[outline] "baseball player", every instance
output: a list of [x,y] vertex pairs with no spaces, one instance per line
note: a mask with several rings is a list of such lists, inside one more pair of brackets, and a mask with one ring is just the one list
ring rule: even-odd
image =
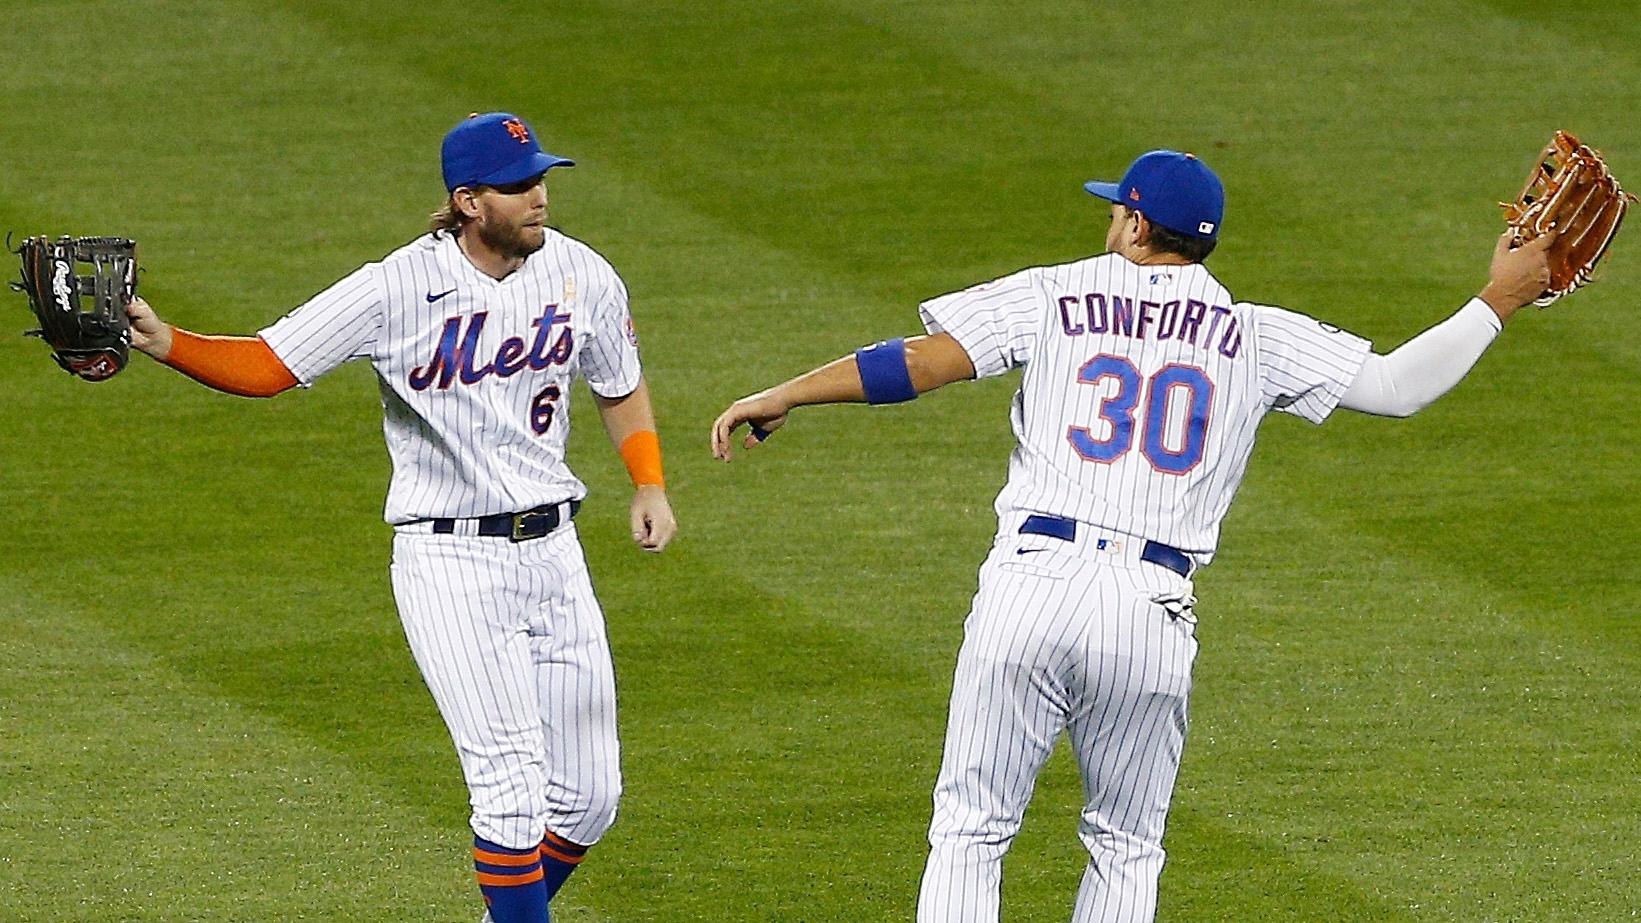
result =
[[1137,158],[1118,183],[1090,182],[1087,191],[1113,203],[1105,253],[1062,265],[1034,267],[921,304],[926,336],[878,343],[729,406],[710,433],[714,455],[728,462],[736,428],[748,424],[747,449],[769,437],[797,406],[837,402],[895,403],[953,382],[1024,369],[1010,415],[1017,442],[996,508],[999,527],[967,619],[956,671],[917,913],[920,923],[999,920],[1001,865],[1056,736],[1067,732],[1086,788],[1079,834],[1090,856],[1072,914],[1077,923],[1151,920],[1154,916],[1164,822],[1182,750],[1196,637],[1192,575],[1214,555],[1221,521],[1242,478],[1261,418],[1277,410],[1320,424],[1338,406],[1375,415],[1407,416],[1447,391],[1468,372],[1513,312],[1544,291],[1548,276],[1544,238],[1515,250],[1501,237],[1486,287],[1457,312],[1388,355],[1376,355],[1367,340],[1286,309],[1237,301],[1203,264],[1220,234],[1225,194],[1217,175],[1193,155],[1157,150]]
[[630,510],[633,538],[647,552],[665,549],[677,528],[664,489],[660,448],[622,279],[594,249],[547,227],[546,172],[573,162],[542,151],[532,127],[515,115],[500,112],[468,117],[443,138],[442,167],[448,198],[432,219],[432,231],[340,280],[253,337],[206,337],[164,324],[141,299],[130,307],[134,347],[211,387],[241,395],[269,396],[312,381],[346,361],[366,358],[378,374],[392,474],[384,517],[395,526],[391,571],[394,594],[411,651],[453,738],[469,789],[477,881],[494,923],[545,923],[553,894],[614,821],[620,789],[613,666],[602,618],[573,521],[587,490],[564,463],[572,378],[580,372],[636,486]]

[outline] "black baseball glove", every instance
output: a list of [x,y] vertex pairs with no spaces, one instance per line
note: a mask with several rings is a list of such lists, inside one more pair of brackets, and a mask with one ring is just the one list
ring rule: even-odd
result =
[[[22,281],[11,283],[14,289],[26,293],[42,328],[28,333],[42,338],[51,346],[54,359],[63,369],[88,381],[103,381],[120,372],[127,363],[131,338],[126,308],[136,293],[137,269],[134,240],[116,237],[61,237],[54,240],[38,236],[25,239],[16,251],[22,262]],[[89,266],[89,275],[78,272],[81,264]]]

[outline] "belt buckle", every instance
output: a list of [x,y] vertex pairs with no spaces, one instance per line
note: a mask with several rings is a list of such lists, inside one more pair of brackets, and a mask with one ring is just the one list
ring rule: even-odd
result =
[[551,528],[551,511],[541,511],[533,510],[517,514],[513,517],[510,541],[515,543],[545,536]]

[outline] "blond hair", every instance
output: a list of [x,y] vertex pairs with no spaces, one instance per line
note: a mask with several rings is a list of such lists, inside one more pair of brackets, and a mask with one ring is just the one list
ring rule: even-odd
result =
[[446,231],[457,234],[470,219],[459,210],[450,196],[440,207],[429,215],[429,230],[436,233]]

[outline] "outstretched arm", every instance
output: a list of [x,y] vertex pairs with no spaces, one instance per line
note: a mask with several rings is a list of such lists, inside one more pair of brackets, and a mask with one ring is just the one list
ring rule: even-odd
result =
[[630,513],[633,539],[644,551],[661,552],[674,537],[677,527],[665,490],[659,442],[647,382],[641,378],[634,391],[620,399],[593,395],[606,431],[621,455],[635,487]]
[[1470,371],[1513,314],[1540,295],[1550,279],[1546,255],[1552,234],[1511,250],[1509,231],[1496,244],[1488,285],[1454,315],[1420,334],[1387,355],[1370,355],[1340,401],[1340,407],[1381,416],[1405,417],[1416,413],[1450,390]]
[[[817,404],[863,402],[869,400],[858,353],[840,358],[781,384],[736,401],[718,417],[713,426],[711,440],[714,457],[729,461],[732,456],[731,440],[735,430],[744,424],[752,428],[742,444],[750,450],[783,424],[792,408]],[[912,391],[920,394],[957,381],[972,379],[976,373],[972,360],[957,341],[946,332],[904,340],[904,368]]]
[[135,298],[126,310],[132,326],[132,346],[153,358],[214,389],[241,396],[271,397],[300,383],[267,344],[258,337],[203,336],[165,324],[143,298]]

